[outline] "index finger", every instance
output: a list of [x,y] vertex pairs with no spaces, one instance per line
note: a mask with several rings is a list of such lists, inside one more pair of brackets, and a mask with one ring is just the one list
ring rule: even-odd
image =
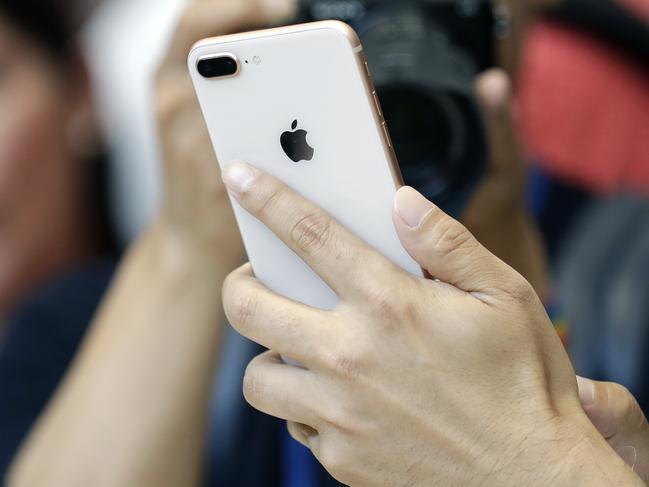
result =
[[370,284],[367,275],[373,275],[373,282],[387,276],[394,281],[396,266],[341,225],[322,209],[299,195],[279,180],[245,163],[237,162],[226,167],[223,172],[223,180],[243,208],[263,223],[274,233],[328,284],[340,298],[357,296],[365,297]]
[[272,23],[289,17],[295,11],[295,0],[192,0],[180,20],[163,65],[170,65],[179,64],[185,67],[188,54],[193,44],[204,38],[233,33],[238,31]]

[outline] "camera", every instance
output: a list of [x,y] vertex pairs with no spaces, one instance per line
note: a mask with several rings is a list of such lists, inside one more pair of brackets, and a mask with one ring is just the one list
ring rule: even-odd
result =
[[346,22],[354,28],[361,39],[406,184],[414,187],[450,214],[457,216],[461,214],[485,172],[488,161],[488,143],[480,109],[474,96],[474,80],[479,73],[493,65],[494,12],[489,0],[301,0],[297,22],[337,19]]
[[197,67],[199,74],[208,79],[226,77],[235,75],[239,70],[239,65],[237,60],[231,55],[220,55],[220,56],[205,58],[199,60]]

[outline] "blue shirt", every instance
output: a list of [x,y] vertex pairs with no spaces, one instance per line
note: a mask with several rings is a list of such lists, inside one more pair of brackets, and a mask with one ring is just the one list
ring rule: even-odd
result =
[[[20,311],[9,320],[8,332],[0,346],[0,480],[35,421],[43,411],[82,342],[97,306],[110,282],[115,265],[115,261],[106,261],[60,277],[35,293]],[[285,423],[255,411],[246,404],[241,393],[241,383],[247,363],[262,351],[259,346],[243,339],[230,330],[226,339],[218,370],[219,375],[214,393],[214,411],[208,432],[209,446],[206,452],[206,473],[205,486],[224,487],[328,487],[340,485],[327,475],[308,450],[290,438]]]
[[284,427],[284,433],[281,437],[282,447],[281,487],[318,487],[318,472],[316,460],[310,450],[305,447],[293,439]]

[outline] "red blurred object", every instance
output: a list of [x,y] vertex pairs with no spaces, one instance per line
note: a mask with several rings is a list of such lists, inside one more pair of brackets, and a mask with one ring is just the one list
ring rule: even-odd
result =
[[[649,73],[614,48],[591,36],[558,24],[546,22],[537,26],[530,35],[524,56],[519,88],[520,117],[521,127],[528,149],[551,174],[602,193],[621,189],[638,190],[649,196]],[[623,0],[626,4],[649,22],[649,0]]]

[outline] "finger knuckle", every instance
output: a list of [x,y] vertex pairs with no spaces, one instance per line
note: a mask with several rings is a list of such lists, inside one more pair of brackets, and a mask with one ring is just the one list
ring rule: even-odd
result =
[[319,458],[320,461],[330,473],[332,473],[337,479],[348,481],[350,469],[346,455],[341,450],[337,445],[328,445],[320,450]]
[[348,405],[344,407],[339,403],[327,403],[321,405],[318,411],[319,418],[321,422],[321,425],[340,434],[355,434],[359,428],[359,416],[354,408]]
[[312,254],[316,253],[325,247],[330,243],[332,234],[332,222],[324,213],[316,212],[307,215],[299,219],[293,226],[290,232],[290,236],[296,247],[303,252]]
[[612,402],[615,406],[614,414],[621,420],[632,420],[635,418],[642,418],[641,409],[636,399],[627,387],[617,383],[610,382],[606,383],[609,406],[609,408]]
[[326,364],[331,372],[336,376],[346,380],[352,379],[357,375],[358,367],[358,363],[357,358],[346,350],[340,349],[336,350],[332,350],[327,353],[323,360]]
[[609,395],[613,397],[622,398],[626,401],[632,400],[632,395],[628,388],[619,383],[611,382],[607,382],[605,386],[609,388]]
[[234,291],[237,283],[237,279],[236,272],[231,272],[225,279],[222,286],[221,293],[224,308],[227,308],[229,303],[232,298],[236,295]]
[[264,218],[274,213],[281,204],[282,199],[284,196],[284,191],[280,184],[269,179],[264,187],[265,191],[261,196],[261,198],[257,212],[260,217]]
[[435,253],[445,256],[451,255],[459,251],[466,252],[471,252],[480,247],[478,243],[470,232],[460,223],[444,215],[435,223],[433,228],[434,240],[433,245]]
[[260,399],[263,395],[264,385],[262,374],[257,361],[252,361],[246,369],[243,381],[243,394],[246,401],[253,407],[260,404]]
[[240,289],[235,293],[230,293],[226,306],[226,314],[231,324],[237,328],[240,332],[245,333],[256,313],[258,305],[258,300],[252,292]]
[[536,303],[538,299],[536,292],[532,285],[524,278],[519,275],[512,278],[507,286],[506,292],[518,303],[525,307],[527,307]]
[[294,422],[288,421],[287,424],[287,429],[290,436],[295,440],[301,443],[306,443],[306,435],[302,429],[300,424]]
[[327,470],[330,473],[339,481],[346,485],[376,485],[375,481],[370,483],[366,472],[362,473],[364,469],[360,468],[363,463],[363,459],[359,458],[358,454],[348,446],[344,446],[346,442],[342,437],[341,440],[336,442],[329,441],[318,453],[318,459]]
[[410,293],[403,291],[404,285],[399,286],[395,285],[374,285],[368,291],[367,298],[375,316],[380,320],[380,324],[387,328],[397,327],[407,322],[412,322],[416,319],[417,313],[417,307],[415,303],[412,299]]

